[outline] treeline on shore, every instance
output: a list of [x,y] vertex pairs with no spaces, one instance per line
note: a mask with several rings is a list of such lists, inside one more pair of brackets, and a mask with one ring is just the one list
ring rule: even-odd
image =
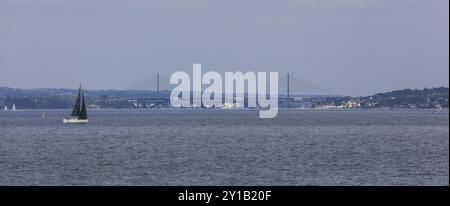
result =
[[[394,108],[425,109],[448,108],[449,92],[449,87],[438,87],[440,88],[406,89],[383,93],[378,93],[374,95],[362,97],[334,97],[304,98],[311,102],[312,108],[327,105],[339,106],[352,105],[352,108]],[[65,89],[16,89],[4,87],[0,87],[0,105],[2,109],[4,106],[11,107],[14,103],[17,108],[28,109],[64,109],[73,107],[77,90]],[[85,93],[86,103],[89,108],[135,108],[136,104],[129,99],[148,98],[169,97],[171,91],[162,91],[158,93],[154,91],[130,90],[87,90]]]

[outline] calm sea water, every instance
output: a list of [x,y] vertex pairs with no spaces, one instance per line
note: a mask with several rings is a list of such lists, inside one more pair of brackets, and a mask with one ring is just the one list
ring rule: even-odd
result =
[[69,114],[70,110],[46,111],[47,118],[41,119],[41,111],[0,112],[0,185],[449,185],[449,110],[433,113],[429,110],[375,111],[371,110],[317,111],[282,110],[276,119],[258,119],[257,111],[217,110],[106,110],[89,111],[89,125],[62,125],[62,118]]

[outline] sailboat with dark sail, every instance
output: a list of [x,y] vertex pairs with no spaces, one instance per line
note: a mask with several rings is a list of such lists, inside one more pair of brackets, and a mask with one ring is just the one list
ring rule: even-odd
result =
[[70,117],[63,119],[63,122],[66,124],[81,124],[88,123],[87,111],[86,108],[84,94],[81,87],[81,83],[80,85],[76,102]]

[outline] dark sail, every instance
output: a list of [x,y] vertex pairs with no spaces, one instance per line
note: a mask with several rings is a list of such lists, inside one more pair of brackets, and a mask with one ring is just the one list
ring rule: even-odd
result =
[[84,94],[82,91],[81,96],[81,107],[80,111],[79,118],[80,119],[84,120],[87,119],[87,114],[85,102]]
[[79,117],[81,106],[81,84],[78,92],[78,94],[77,99],[75,105],[71,114],[72,117]]
[[87,119],[87,114],[85,102],[84,97],[84,93],[82,92],[81,85],[80,86],[77,98],[75,105],[71,114],[72,117],[83,120]]

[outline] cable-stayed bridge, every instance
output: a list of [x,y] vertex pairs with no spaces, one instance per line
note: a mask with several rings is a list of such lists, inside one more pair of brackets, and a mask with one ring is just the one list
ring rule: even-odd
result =
[[[311,107],[309,99],[314,98],[316,99],[340,96],[329,90],[308,82],[290,74],[280,74],[278,83],[279,85],[279,107]],[[150,90],[156,92],[155,97],[149,98],[130,99],[129,101],[133,101],[138,107],[149,107],[170,106],[170,101],[169,96],[171,90],[177,85],[171,85],[168,77],[158,74],[157,74],[127,89],[138,90]],[[253,100],[252,97],[257,95],[245,94],[245,106],[246,108],[248,100]],[[209,85],[203,85],[203,89],[207,87]],[[192,105],[195,107],[202,107],[199,105]],[[191,102],[193,100],[191,95]]]

